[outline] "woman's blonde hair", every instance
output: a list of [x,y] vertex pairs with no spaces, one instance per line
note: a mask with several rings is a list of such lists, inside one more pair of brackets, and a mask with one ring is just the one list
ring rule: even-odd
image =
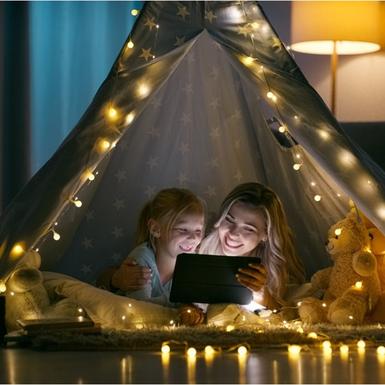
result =
[[237,186],[226,196],[220,208],[220,217],[214,226],[214,230],[202,241],[199,252],[203,254],[223,254],[218,232],[220,224],[227,214],[234,203],[241,202],[247,206],[254,210],[259,210],[265,218],[267,239],[265,242],[260,242],[252,254],[261,257],[262,261],[266,268],[268,274],[267,287],[270,293],[279,303],[284,304],[283,296],[284,296],[287,283],[291,280],[299,283],[304,281],[304,269],[301,261],[296,254],[293,242],[292,234],[287,222],[286,216],[281,201],[275,192],[269,188],[259,183],[245,183]]
[[154,198],[145,204],[141,211],[139,218],[136,235],[136,246],[147,241],[154,247],[154,240],[148,225],[150,218],[158,222],[165,233],[167,238],[177,219],[183,214],[197,214],[205,217],[205,203],[193,193],[187,189],[175,188],[168,188],[160,191],[156,194]]

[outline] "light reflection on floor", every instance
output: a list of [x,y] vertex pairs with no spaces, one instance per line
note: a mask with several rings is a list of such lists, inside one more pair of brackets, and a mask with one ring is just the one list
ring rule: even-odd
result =
[[235,353],[217,353],[209,358],[199,351],[196,357],[188,357],[180,352],[172,352],[166,355],[159,352],[84,351],[78,352],[40,352],[24,349],[8,349],[0,350],[0,383],[166,383],[332,383],[385,383],[385,356],[379,356],[374,348],[369,348],[360,353],[355,348],[343,354],[336,347],[331,354],[325,354],[319,347],[301,351],[297,356],[291,356],[283,349],[269,349],[257,351],[242,357]]

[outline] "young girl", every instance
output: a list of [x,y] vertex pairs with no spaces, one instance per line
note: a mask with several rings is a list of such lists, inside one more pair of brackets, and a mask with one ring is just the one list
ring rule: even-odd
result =
[[205,210],[203,202],[191,192],[185,189],[169,188],[160,191],[154,198],[145,205],[141,212],[138,225],[136,240],[137,247],[131,251],[127,258],[113,274],[111,280],[112,287],[119,288],[118,294],[123,294],[136,299],[149,301],[164,305],[170,305],[169,296],[171,285],[177,255],[183,253],[193,253],[204,235]]
[[272,308],[283,305],[286,288],[288,283],[300,283],[304,281],[304,270],[301,262],[295,252],[290,231],[282,205],[279,198],[270,188],[258,183],[246,183],[239,185],[226,196],[220,208],[220,217],[214,226],[213,230],[202,242],[199,252],[203,254],[222,254],[230,256],[260,256],[263,264],[252,264],[248,269],[241,269],[237,277],[240,283],[251,289],[255,294],[255,299],[263,305]]

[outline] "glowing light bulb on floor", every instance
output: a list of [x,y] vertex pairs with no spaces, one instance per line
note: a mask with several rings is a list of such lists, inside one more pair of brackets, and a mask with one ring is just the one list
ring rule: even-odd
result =
[[378,355],[380,355],[385,356],[385,347],[381,345],[377,347],[376,351]]
[[196,349],[192,347],[190,347],[187,351],[187,355],[190,357],[195,357],[197,353]]
[[363,340],[359,340],[357,343],[357,347],[360,349],[365,349],[366,345],[365,341]]
[[214,354],[215,352],[214,348],[210,345],[207,345],[204,350],[205,352],[205,354],[210,355]]
[[289,345],[288,348],[289,355],[294,356],[298,356],[301,350],[301,346],[297,345]]
[[163,354],[167,354],[170,353],[171,350],[169,345],[165,344],[162,344],[161,351]]
[[309,332],[307,336],[307,337],[315,339],[319,338],[318,337],[317,333],[313,332]]
[[0,281],[0,293],[5,293],[7,289],[6,284],[2,281]]
[[241,345],[243,346],[239,346],[237,350],[237,351],[240,356],[244,356],[248,353],[248,349],[245,346]]

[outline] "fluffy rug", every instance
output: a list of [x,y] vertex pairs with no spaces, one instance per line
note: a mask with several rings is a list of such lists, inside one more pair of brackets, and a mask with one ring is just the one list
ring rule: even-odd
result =
[[337,346],[341,343],[354,344],[360,339],[364,339],[368,345],[379,345],[385,342],[385,325],[347,326],[334,326],[322,324],[309,327],[296,322],[278,326],[260,327],[242,327],[227,331],[222,327],[210,327],[206,326],[165,328],[145,328],[138,330],[110,330],[106,329],[99,333],[93,334],[83,334],[67,332],[50,332],[50,334],[40,334],[23,340],[28,346],[40,350],[152,350],[159,351],[163,343],[167,342],[173,350],[183,350],[192,346],[201,351],[206,345],[210,345],[219,350],[226,351],[231,351],[244,344],[251,350],[263,348],[286,348],[289,344],[310,345],[320,344],[323,340],[329,340]]

